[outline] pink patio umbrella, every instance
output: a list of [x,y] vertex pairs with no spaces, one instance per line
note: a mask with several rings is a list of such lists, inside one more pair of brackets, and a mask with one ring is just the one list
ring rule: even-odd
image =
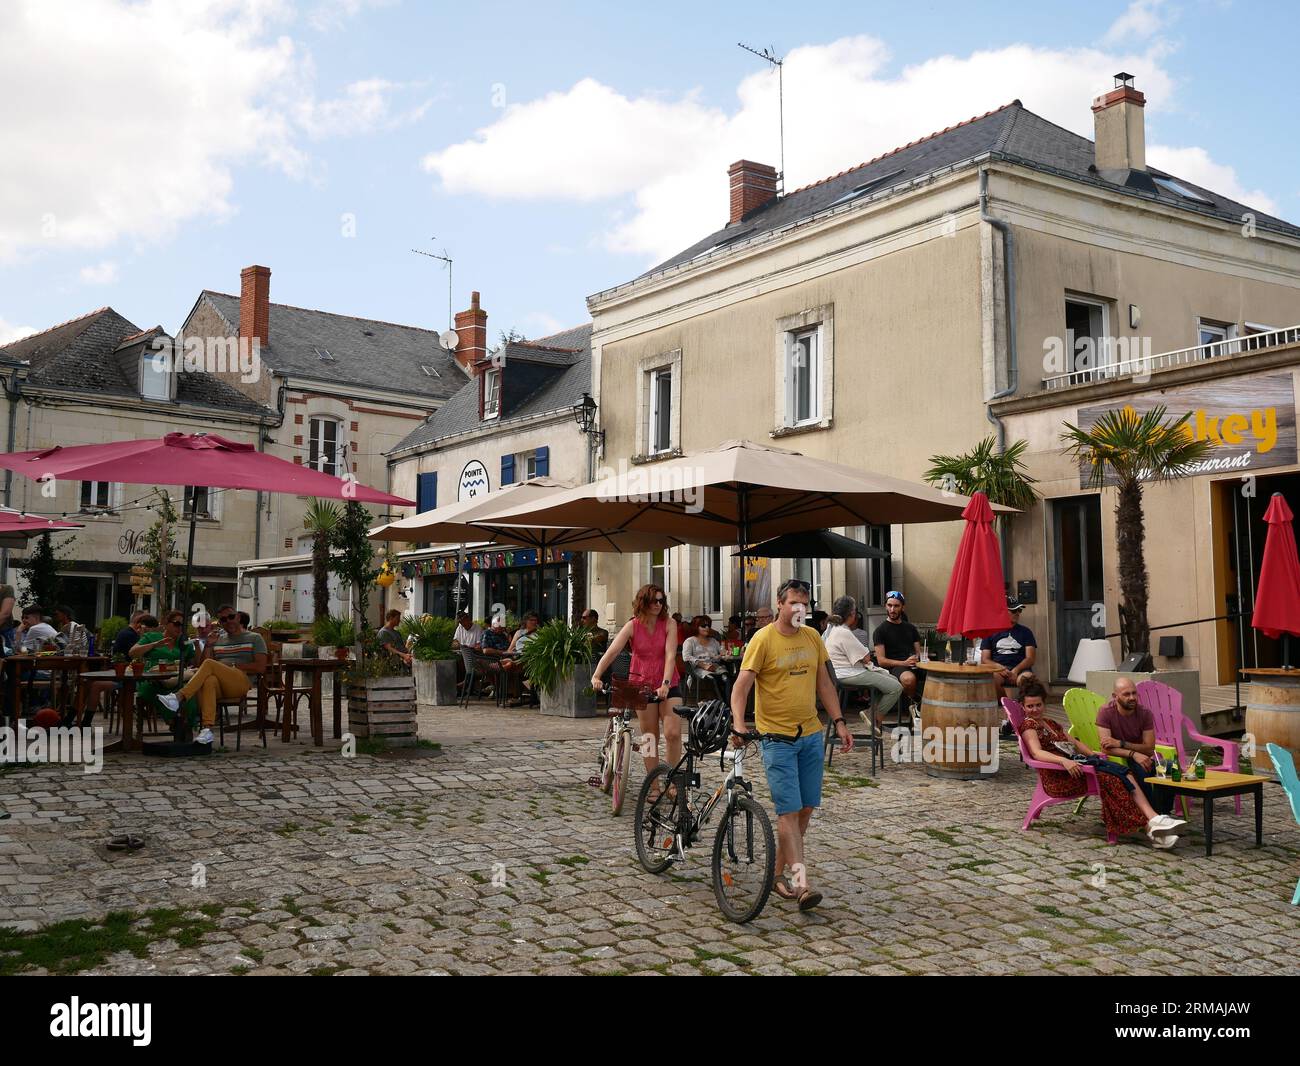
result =
[[0,548],[21,548],[32,538],[48,533],[84,528],[84,524],[56,520],[37,515],[32,515],[0,507]]
[[[8,469],[37,481],[54,480],[98,481],[160,486],[187,486],[252,490],[411,507],[412,501],[362,485],[353,478],[340,478],[260,452],[253,445],[230,440],[214,434],[185,434],[174,432],[163,437],[0,454],[0,469]],[[186,601],[191,583],[197,512],[191,511],[186,570]],[[178,729],[183,728],[182,716],[177,716]],[[186,602],[183,609],[188,618],[190,604]],[[182,643],[180,669],[184,668]]]
[[965,637],[985,637],[1009,628],[1013,624],[1006,603],[1003,572],[998,541],[993,529],[993,511],[985,493],[975,492],[961,514],[966,522],[938,623],[940,631]]
[[1283,667],[1290,667],[1289,635],[1300,635],[1300,560],[1298,556],[1293,524],[1293,513],[1281,494],[1275,492],[1263,517],[1268,526],[1252,616],[1251,625],[1270,638],[1283,640]]

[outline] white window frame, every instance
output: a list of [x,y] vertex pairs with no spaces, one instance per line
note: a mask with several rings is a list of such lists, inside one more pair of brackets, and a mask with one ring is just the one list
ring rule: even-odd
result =
[[722,548],[705,546],[700,549],[701,555],[700,573],[701,577],[701,590],[700,597],[702,614],[716,615],[722,613],[722,599],[723,587],[721,571],[722,567]]
[[[311,415],[308,420],[307,465],[311,468],[338,477],[342,476],[341,469],[343,465],[343,437],[344,429],[342,421],[327,415]],[[324,427],[327,423],[335,426],[335,437],[333,458],[327,462],[325,448]],[[311,457],[313,447],[317,448],[317,458],[314,464]],[[321,431],[319,435],[321,439],[317,440],[317,429],[319,425]]]
[[[649,375],[649,419],[646,432],[647,454],[656,455],[664,454],[672,450],[673,382],[673,367],[666,366],[653,369]],[[668,409],[665,415],[660,405],[666,388]],[[660,437],[661,426],[665,426],[666,440]]]
[[[1094,339],[1094,363],[1089,370],[1074,370],[1078,356],[1076,348],[1077,338],[1070,338],[1070,342],[1067,346],[1067,356],[1071,373],[1077,373],[1079,381],[1089,381],[1101,377],[1114,362],[1114,344],[1111,329],[1110,303],[1103,299],[1067,291],[1064,296],[1064,304],[1077,304],[1100,312],[1100,335]],[[1066,334],[1069,330],[1067,317]]]
[[[153,365],[153,359],[158,353],[154,351],[148,351],[142,357],[140,367],[140,394],[142,399],[168,401],[172,400],[172,369],[156,370]],[[162,395],[155,395],[148,390],[147,386],[148,382],[161,382]]]
[[[1203,346],[1236,339],[1239,333],[1236,323],[1230,323],[1210,318],[1198,317],[1196,328],[1197,346]],[[1237,346],[1225,346],[1216,353],[1207,348],[1203,354],[1203,358],[1211,358],[1218,354],[1226,354],[1233,353],[1237,350]],[[1207,337],[1213,338],[1207,341]]]
[[[672,590],[672,548],[664,548],[647,553],[647,562],[648,568],[647,581],[662,588],[666,596],[671,602]],[[657,555],[662,557],[662,564],[656,564],[655,559]]]
[[[633,460],[653,458],[680,453],[680,418],[682,395],[682,351],[678,349],[667,353],[662,352],[643,357],[638,361],[638,408],[636,426],[636,450]],[[667,442],[656,440],[654,426],[660,412],[657,385],[659,381],[667,379],[668,383]]]
[[500,414],[501,398],[501,368],[490,368],[485,371],[483,383],[483,416],[484,420],[498,418]]
[[199,513],[198,517],[200,521],[212,520],[216,522],[220,517],[222,494],[219,489],[203,486],[185,486],[182,491],[182,517],[188,520],[190,513],[187,497],[190,492],[196,489],[205,493],[206,497],[207,510]]
[[537,477],[536,466],[536,450],[518,454],[516,460],[516,478],[522,472],[523,476],[521,480],[531,480]]
[[[115,510],[119,502],[120,492],[120,487],[119,483],[92,481],[81,481],[78,490],[78,509],[82,513],[110,512]],[[105,498],[107,502],[102,505],[96,503],[84,504],[82,499],[85,485],[96,486],[91,491],[92,499],[99,495],[97,486],[105,486]]]
[[792,562],[791,577],[796,580],[806,580],[810,586],[810,601],[816,609],[824,609],[821,604],[822,578],[822,570],[819,559],[797,559]]
[[[816,424],[821,422],[822,332],[819,324],[816,328],[787,332],[786,337],[786,365],[785,379],[786,407],[785,426],[792,428]],[[798,383],[801,370],[806,369],[800,366],[801,341],[806,341],[809,354],[807,367],[809,411],[801,418],[798,413],[799,395]]]

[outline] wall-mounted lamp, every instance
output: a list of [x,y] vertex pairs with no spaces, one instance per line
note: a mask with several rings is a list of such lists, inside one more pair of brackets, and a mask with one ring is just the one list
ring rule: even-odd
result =
[[1130,328],[1139,328],[1141,321],[1141,310],[1139,306],[1135,304],[1129,304],[1129,322]]

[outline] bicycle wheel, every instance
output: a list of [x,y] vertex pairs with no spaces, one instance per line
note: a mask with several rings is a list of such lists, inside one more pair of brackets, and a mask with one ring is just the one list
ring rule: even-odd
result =
[[[635,812],[636,849],[639,861],[649,873],[658,874],[667,869],[674,861],[674,840],[677,829],[676,798],[670,798],[666,790],[670,768],[662,763],[647,775],[639,794]],[[660,791],[652,804],[649,798],[652,791]]]
[[711,867],[714,892],[721,911],[730,920],[743,924],[755,918],[765,905],[775,881],[775,841],[769,819],[761,805],[748,796],[741,796],[723,815],[714,842]]
[[629,782],[633,742],[631,731],[623,728],[619,733],[615,746],[612,761],[612,773],[611,806],[613,815],[618,816],[621,812],[625,799]]
[[611,719],[605,735],[599,758],[599,784],[602,792],[609,793],[611,786],[613,766],[615,730],[614,719]]

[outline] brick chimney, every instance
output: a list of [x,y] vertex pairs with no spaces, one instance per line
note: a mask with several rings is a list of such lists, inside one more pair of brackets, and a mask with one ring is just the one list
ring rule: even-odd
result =
[[471,295],[470,308],[455,315],[454,328],[458,336],[458,340],[454,355],[457,362],[468,374],[476,373],[475,364],[488,356],[487,335],[487,313],[480,308],[480,292],[474,291]]
[[241,270],[241,281],[239,335],[242,343],[247,344],[250,351],[254,338],[262,348],[269,343],[269,282],[271,271],[266,266],[252,265]]
[[1100,171],[1145,171],[1144,94],[1134,88],[1132,75],[1121,72],[1115,75],[1115,88],[1094,100],[1092,104],[1095,126],[1095,166]]
[[775,199],[777,190],[777,171],[771,166],[746,160],[741,160],[732,164],[728,171],[730,182],[730,211],[729,224],[734,224],[753,211]]

